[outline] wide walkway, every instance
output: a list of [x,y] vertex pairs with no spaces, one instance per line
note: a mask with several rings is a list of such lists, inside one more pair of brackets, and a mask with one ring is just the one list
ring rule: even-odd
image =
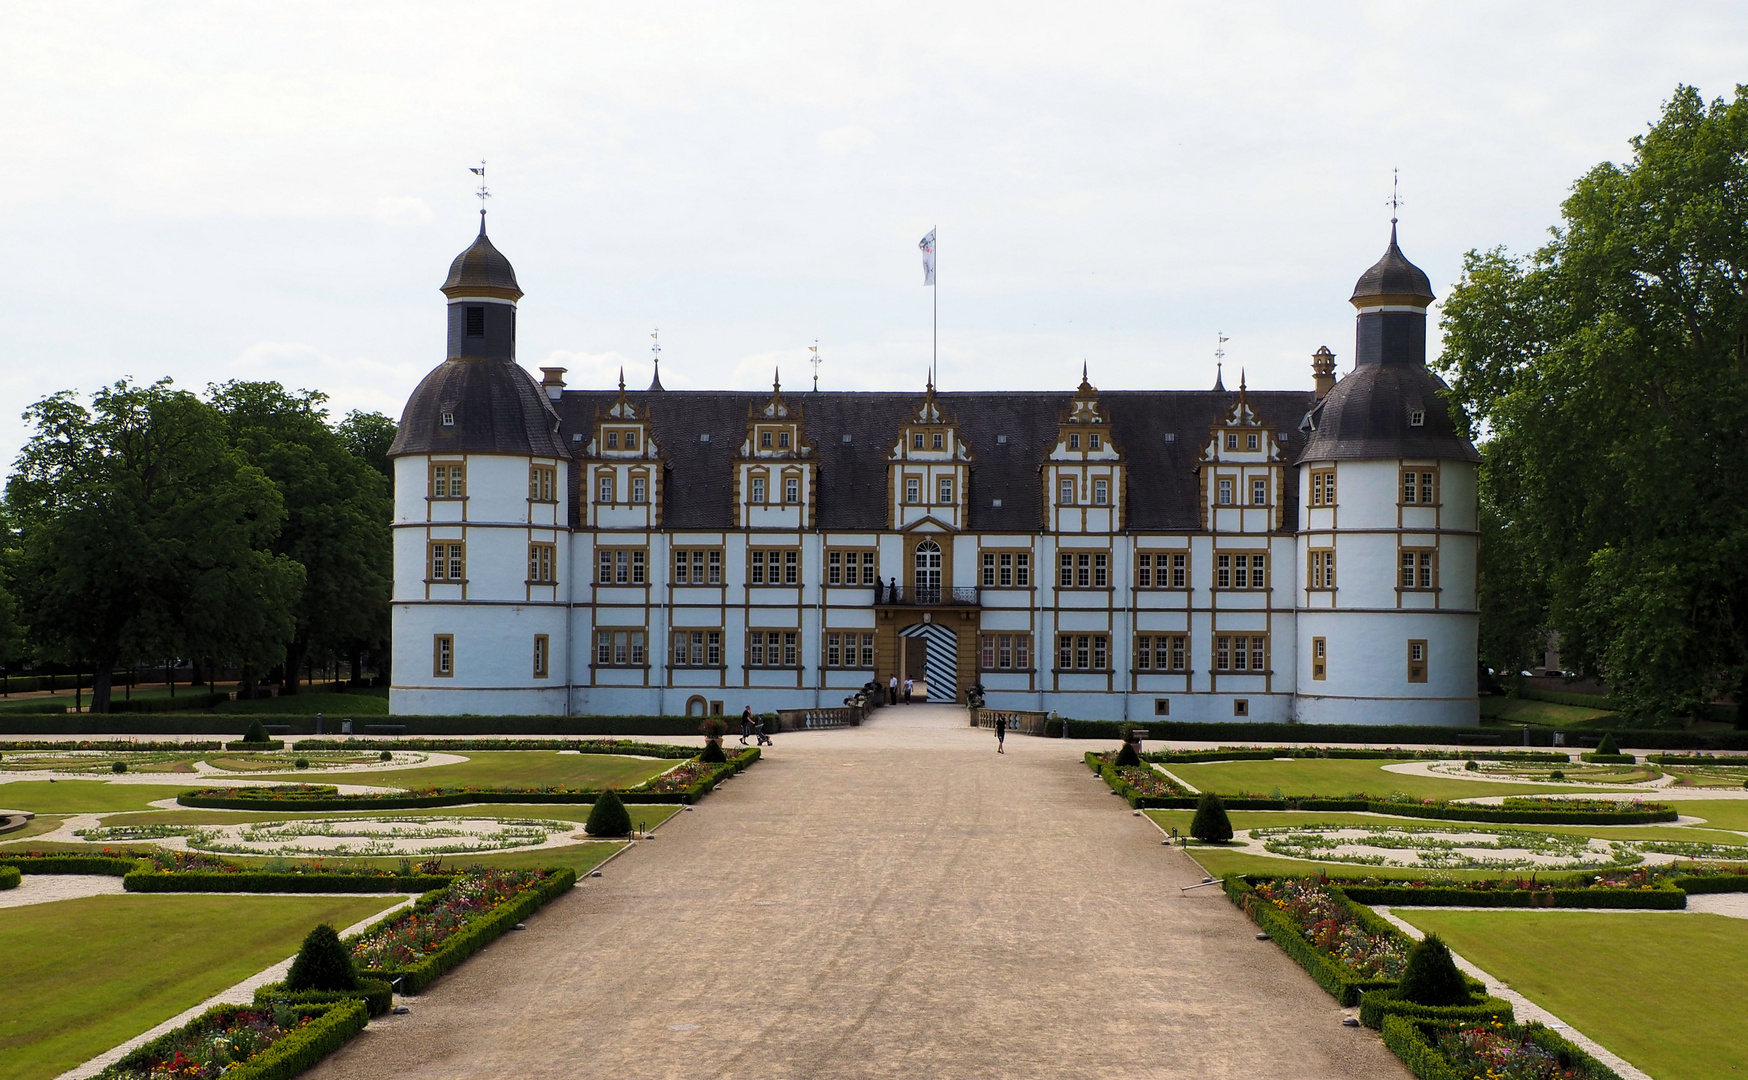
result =
[[308,1076],[314,1080],[385,1078],[952,1078],[1405,1078],[1409,1076],[1369,1030],[1342,1028],[1337,1005],[1214,888],[1181,894],[1200,874],[1078,762],[1089,743],[1012,736],[1000,757],[990,734],[965,727],[963,710],[915,706],[883,710],[862,728],[781,736],[762,762],[540,913],[414,1000],[410,1015],[383,1018]]

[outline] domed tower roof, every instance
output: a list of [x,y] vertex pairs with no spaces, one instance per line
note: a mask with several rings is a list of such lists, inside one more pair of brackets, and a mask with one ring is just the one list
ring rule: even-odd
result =
[[451,300],[463,297],[487,297],[515,301],[522,297],[513,268],[508,259],[493,246],[486,233],[483,213],[479,233],[474,243],[453,260],[442,290]]
[[1428,276],[1404,256],[1397,243],[1396,223],[1392,221],[1390,241],[1385,254],[1357,280],[1350,302],[1359,308],[1384,304],[1402,304],[1425,307],[1435,299]]
[[389,456],[441,453],[482,453],[563,458],[570,457],[559,429],[559,418],[545,392],[529,373],[513,362],[501,360],[449,359],[430,372],[420,383],[405,406]]

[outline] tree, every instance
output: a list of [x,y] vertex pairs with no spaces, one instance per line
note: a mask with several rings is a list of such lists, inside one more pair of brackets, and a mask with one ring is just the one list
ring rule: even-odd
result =
[[295,630],[286,652],[282,693],[297,693],[298,673],[307,656],[345,653],[357,642],[385,637],[392,580],[392,554],[389,524],[392,509],[383,475],[348,449],[347,438],[327,425],[322,393],[287,390],[276,382],[232,382],[209,387],[210,402],[225,416],[238,449],[274,482],[283,500],[287,516],[272,545],[273,552],[302,564],[307,577],[295,608]]
[[1502,591],[1530,604],[1484,615],[1483,648],[1500,661],[1522,645],[1528,615],[1539,607],[1544,627],[1560,632],[1562,659],[1584,674],[1605,677],[1624,710],[1647,720],[1672,723],[1724,693],[1748,701],[1748,442],[1748,223],[1748,87],[1709,105],[1684,85],[1648,132],[1632,140],[1631,161],[1598,165],[1576,183],[1549,244],[1521,260],[1498,250],[1468,253],[1462,279],[1444,303],[1442,369],[1485,440],[1481,501],[1499,516],[1484,529],[1483,592],[1492,601]]
[[356,970],[350,954],[332,926],[320,923],[305,938],[286,977],[285,988],[290,991],[345,991],[358,989]]
[[614,791],[608,790],[601,793],[593,805],[585,825],[586,834],[596,837],[622,837],[631,833],[631,822],[629,814],[619,796]]
[[1210,843],[1223,843],[1232,839],[1234,831],[1222,800],[1214,792],[1203,792],[1200,796],[1195,814],[1190,827],[1190,834],[1193,838]]
[[1396,997],[1421,1005],[1436,1006],[1468,1005],[1474,998],[1469,985],[1457,966],[1449,949],[1436,934],[1428,934],[1410,949],[1403,975],[1397,986]]
[[122,656],[188,654],[190,644],[224,641],[229,654],[248,664],[275,662],[292,630],[290,611],[304,580],[301,566],[265,550],[284,520],[283,504],[271,481],[230,447],[222,416],[198,398],[163,381],[145,387],[122,381],[96,392],[88,409],[66,391],[36,402],[23,415],[35,427],[5,488],[6,509],[21,531],[15,578],[32,635],[49,657],[92,665],[92,710],[108,711],[111,671]]
[[393,481],[393,469],[388,452],[397,434],[397,423],[381,413],[354,410],[349,412],[336,429],[349,453],[384,476],[392,493]]

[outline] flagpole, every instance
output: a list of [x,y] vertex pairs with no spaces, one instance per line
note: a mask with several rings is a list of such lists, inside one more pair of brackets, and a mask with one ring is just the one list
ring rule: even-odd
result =
[[[938,235],[934,245],[935,265],[935,281],[933,287],[933,333],[931,371],[931,383],[938,370]],[[936,233],[932,228],[931,233]]]

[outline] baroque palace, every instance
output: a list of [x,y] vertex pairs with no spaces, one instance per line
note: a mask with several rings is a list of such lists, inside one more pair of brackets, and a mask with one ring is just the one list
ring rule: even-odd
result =
[[424,378],[406,405],[395,446],[394,713],[697,714],[835,705],[867,683],[914,678],[932,701],[961,700],[980,684],[990,705],[1086,718],[1476,724],[1477,452],[1454,425],[1425,361],[1430,281],[1391,240],[1384,256],[1357,281],[1355,367],[1338,381],[1329,349],[1314,354],[1309,391],[1098,391],[1085,376],[1073,392],[864,393],[698,392],[566,388],[559,367],[537,381],[514,361],[519,286],[509,261],[487,239],[483,216],[478,239],[453,261],[448,278],[448,358]]

